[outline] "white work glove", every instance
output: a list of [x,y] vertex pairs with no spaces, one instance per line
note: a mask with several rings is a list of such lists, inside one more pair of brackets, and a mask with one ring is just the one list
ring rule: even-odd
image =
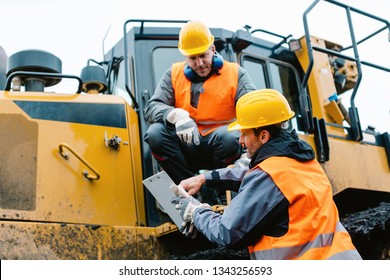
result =
[[179,213],[182,218],[184,222],[193,222],[193,214],[196,208],[207,208],[211,209],[211,206],[207,204],[203,203],[200,202],[193,197],[189,196],[185,198],[181,197],[175,197],[170,201],[175,205],[175,209],[179,211]]
[[183,187],[179,184],[180,185],[172,185],[170,188],[170,189],[176,197],[186,198],[190,196],[189,195]]
[[195,239],[197,235],[197,230],[192,222],[186,222],[188,223],[183,222],[181,228],[179,229],[181,233],[188,237],[192,238],[190,239]]
[[[171,203],[175,205],[180,202],[180,198],[185,198],[189,197],[189,195],[180,184],[178,185],[173,185],[169,188],[173,193],[176,196],[171,199]],[[181,233],[193,239],[196,237],[197,231],[192,222],[185,222],[184,220],[179,229]]]
[[191,146],[193,142],[195,145],[199,145],[199,134],[197,126],[195,122],[189,117],[189,113],[187,111],[180,108],[175,108],[169,113],[167,117],[167,121],[175,125],[176,129],[176,133],[181,140],[181,141]]
[[[181,227],[179,228],[180,232],[188,237],[195,238],[197,231],[193,223],[193,214],[194,210],[200,207],[207,208],[211,209],[210,205],[201,203],[197,200],[191,196],[186,195],[186,197],[182,197],[179,192],[179,196],[172,197],[171,203],[175,205],[175,207],[179,212],[183,220]],[[183,190],[185,193],[184,189]]]

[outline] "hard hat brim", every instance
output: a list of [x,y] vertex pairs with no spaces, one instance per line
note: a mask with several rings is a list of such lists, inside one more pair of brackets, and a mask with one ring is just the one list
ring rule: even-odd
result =
[[237,121],[234,122],[228,125],[227,129],[228,131],[239,130],[242,128],[238,123]]
[[296,112],[291,111],[289,116],[275,121],[270,123],[260,124],[253,126],[255,125],[241,125],[236,121],[228,125],[227,130],[229,131],[254,128],[262,127],[275,124],[280,123],[287,121],[293,117],[294,117],[295,113]]
[[213,45],[214,41],[214,37],[211,35],[210,39],[210,43],[204,46],[196,48],[190,49],[184,49],[179,46],[178,48],[181,53],[185,56],[190,56],[202,54],[204,53]]
[[180,42],[178,47],[180,52],[183,54],[181,55],[187,56],[196,55],[204,53],[214,44],[214,36],[212,35],[210,35],[209,42],[210,43],[203,46],[197,48],[189,49],[183,49],[180,44]]

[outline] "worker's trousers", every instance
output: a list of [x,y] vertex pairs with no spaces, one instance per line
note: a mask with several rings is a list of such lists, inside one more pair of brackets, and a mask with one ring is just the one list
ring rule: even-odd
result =
[[154,123],[148,129],[144,137],[144,139],[149,145],[153,155],[161,167],[172,179],[178,185],[180,181],[193,176],[201,170],[207,170],[225,167],[231,164],[240,157],[242,150],[239,140],[240,135],[238,131],[227,131],[227,126],[222,126],[205,136],[199,135],[200,141],[199,145],[190,145],[183,143],[177,135],[174,126],[166,126],[161,123]]

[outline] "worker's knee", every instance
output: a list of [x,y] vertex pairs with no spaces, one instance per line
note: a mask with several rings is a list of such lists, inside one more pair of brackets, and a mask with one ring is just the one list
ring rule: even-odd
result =
[[164,149],[164,147],[168,145],[174,141],[174,132],[169,131],[169,130],[164,124],[160,123],[155,123],[151,125],[150,126],[144,136],[144,140],[148,143],[152,151],[160,151]]
[[155,123],[150,125],[145,134],[144,137],[145,142],[147,142],[152,150],[157,149],[155,148],[161,147],[162,144],[163,146],[163,139],[162,134],[164,127],[164,125],[159,123]]
[[219,142],[220,142],[222,146],[222,150],[223,150],[228,153],[232,153],[238,150],[240,146],[239,142],[239,138],[240,136],[238,131],[231,131],[223,130],[219,130],[218,133]]

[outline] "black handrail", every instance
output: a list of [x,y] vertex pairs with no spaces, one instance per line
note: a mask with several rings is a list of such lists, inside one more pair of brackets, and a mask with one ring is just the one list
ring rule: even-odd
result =
[[282,39],[282,41],[281,41],[275,45],[272,49],[272,50],[276,50],[277,49],[282,45],[285,43],[287,43],[287,41],[291,36],[292,38],[292,34],[287,35],[289,36],[285,36],[275,33],[271,32],[267,30],[261,29],[255,29],[250,33],[252,34],[256,32],[261,32],[277,37]]
[[76,93],[81,93],[83,83],[80,77],[72,75],[68,75],[57,73],[41,72],[21,71],[15,71],[8,75],[6,83],[5,91],[9,91],[11,88],[12,79],[17,76],[41,77],[59,78],[63,78],[76,79],[79,83],[78,88]]

